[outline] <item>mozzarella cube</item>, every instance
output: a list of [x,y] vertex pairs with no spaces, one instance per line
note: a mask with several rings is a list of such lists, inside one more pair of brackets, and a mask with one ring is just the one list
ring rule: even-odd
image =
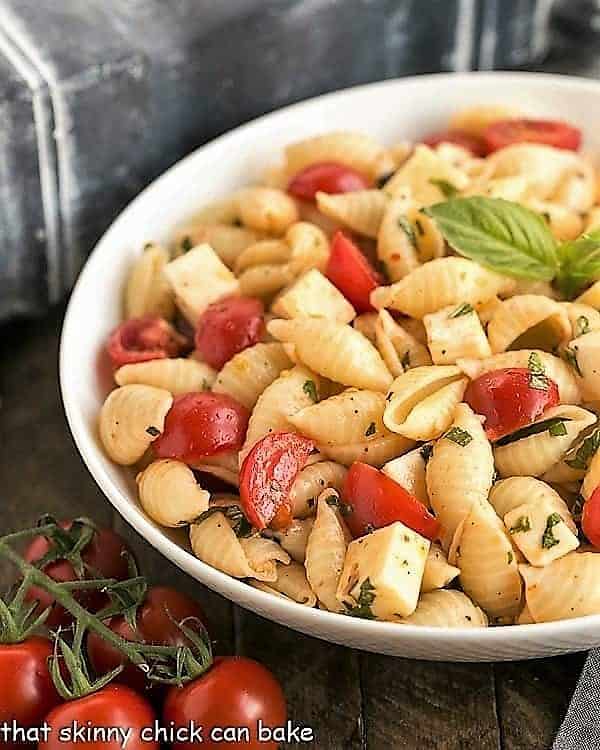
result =
[[318,269],[311,269],[304,274],[286,290],[279,295],[272,305],[272,311],[277,315],[284,318],[307,317],[324,317],[345,324],[351,322],[356,315],[354,308],[332,283]]
[[210,304],[225,297],[239,294],[239,284],[237,279],[208,244],[200,244],[169,263],[164,268],[164,273],[174,292],[177,306],[189,322],[195,326],[200,316]]
[[450,306],[425,316],[423,320],[426,329],[428,346],[433,363],[437,365],[444,365],[455,364],[459,358],[471,358],[480,359],[491,356],[491,349],[479,317],[476,311],[468,304]]
[[430,545],[429,541],[399,521],[352,541],[348,547],[336,595],[338,600],[350,611],[359,616],[393,621],[411,614],[417,605],[425,565]]
[[428,507],[430,506],[426,483],[426,461],[423,455],[422,448],[418,448],[394,459],[385,464],[381,469],[381,471]]
[[505,515],[504,522],[515,545],[532,566],[544,566],[574,550],[579,546],[579,540],[557,511],[555,505],[544,498],[539,502],[520,505]]
[[421,588],[421,592],[425,593],[440,589],[446,586],[459,575],[461,569],[449,564],[445,554],[441,547],[437,543],[432,543],[425,564]]

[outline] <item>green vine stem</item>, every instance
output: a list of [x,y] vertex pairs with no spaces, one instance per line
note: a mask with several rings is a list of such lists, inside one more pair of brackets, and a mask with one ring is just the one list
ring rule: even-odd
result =
[[[97,579],[63,582],[54,581],[42,569],[50,559],[60,559],[55,552],[45,556],[34,565],[24,560],[13,548],[14,543],[35,536],[54,536],[59,525],[53,522],[0,537],[0,555],[12,563],[22,575],[22,580],[10,604],[0,601],[0,620],[10,630],[14,625],[11,608],[22,607],[26,592],[31,585],[36,586],[50,594],[54,600],[74,617],[75,631],[72,647],[68,646],[58,631],[56,643],[73,679],[73,691],[69,691],[60,675],[54,658],[53,672],[61,692],[67,697],[75,697],[106,683],[115,676],[119,669],[94,684],[90,683],[83,660],[79,658],[86,630],[93,631],[121,652],[130,661],[145,673],[148,680],[168,684],[181,685],[204,673],[212,663],[210,641],[204,632],[198,633],[181,623],[180,628],[193,647],[187,645],[179,646],[157,645],[126,640],[110,629],[103,621],[116,614],[129,615],[146,591],[146,580],[139,575],[122,582],[112,579]],[[109,594],[112,603],[96,614],[89,612],[77,601],[72,592],[82,589],[96,589]],[[41,625],[48,612],[44,612],[30,624],[25,632],[29,634]],[[70,559],[85,547],[77,539],[74,548],[61,550]],[[29,617],[35,608],[35,601],[29,611]]]

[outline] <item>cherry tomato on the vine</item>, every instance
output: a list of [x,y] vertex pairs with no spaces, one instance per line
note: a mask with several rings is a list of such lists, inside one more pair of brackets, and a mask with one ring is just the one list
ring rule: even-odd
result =
[[[203,675],[180,688],[176,687],[170,689],[163,708],[163,721],[168,726],[172,721],[175,726],[188,726],[192,720],[196,726],[203,725],[204,733],[202,747],[208,750],[215,748],[245,748],[249,750],[277,750],[278,741],[260,742],[257,736],[257,728],[259,720],[268,727],[284,726],[287,716],[286,702],[281,687],[276,679],[265,667],[250,659],[242,657],[216,658],[211,668]],[[251,741],[226,742],[211,738],[212,728],[247,727]],[[179,742],[173,744],[173,750],[192,750],[199,745],[186,742]]]
[[471,382],[465,391],[464,400],[476,413],[485,417],[484,429],[489,440],[495,441],[517,430],[530,424],[543,415],[545,411],[559,403],[559,393],[557,383],[544,376],[536,378],[528,368],[506,368],[485,373]]
[[285,527],[292,521],[289,505],[289,494],[293,483],[315,446],[312,440],[295,433],[277,432],[267,435],[257,442],[245,458],[240,471],[240,498],[243,511],[247,518],[256,528],[263,529],[275,520],[277,526]]
[[[49,671],[48,659],[52,654],[52,645],[47,639],[39,637],[31,637],[20,643],[0,645],[0,724],[16,721],[23,728],[40,726],[48,712],[60,703],[61,699],[54,686]],[[18,746],[10,742],[1,745],[9,750]]]
[[138,318],[133,318],[123,322],[110,334],[107,344],[107,351],[112,363],[115,368],[127,364],[171,357],[176,357],[189,346],[189,341],[164,319],[150,316]]
[[[113,530],[99,527],[81,555],[85,567],[84,578],[113,578],[119,580],[127,579],[129,572],[129,550],[124,540]],[[72,618],[69,612],[55,602],[51,594],[36,586],[31,586],[27,591],[26,600],[39,602],[39,611],[51,606],[50,613],[45,624],[52,628],[62,624],[68,624]],[[72,564],[67,560],[58,560],[45,566],[44,571],[49,577],[59,582],[74,581],[78,577]],[[33,563],[39,560],[49,551],[51,543],[45,536],[34,537],[22,555],[27,562]],[[98,591],[79,591],[74,594],[75,598],[84,606],[92,610],[99,610],[107,601],[106,596]],[[72,521],[63,521],[60,525],[67,530],[71,527]]]
[[[200,633],[202,626],[206,627],[206,617],[200,605],[194,600],[172,588],[159,586],[148,588],[144,601],[137,610],[135,631],[132,629],[123,616],[114,617],[108,624],[111,630],[126,640],[161,645],[179,646],[189,643],[178,624],[182,622],[193,631]],[[124,655],[95,632],[90,632],[87,639],[87,652],[91,663],[97,675],[104,675],[123,663],[124,669],[116,678],[117,682],[126,684],[133,689],[140,691],[152,687],[157,687],[157,683],[149,683],[144,673],[124,657]]]
[[[123,685],[110,685],[98,691],[56,707],[45,717],[50,730],[47,740],[39,743],[38,750],[80,750],[82,743],[75,738],[71,741],[60,741],[60,730],[69,730],[76,721],[79,727],[87,726],[129,730],[130,734],[126,746],[127,750],[158,750],[160,744],[155,741],[145,741],[140,734],[144,728],[152,728],[156,717],[150,703],[131,689]],[[93,741],[84,743],[86,747],[102,750],[123,750],[123,736],[116,737],[108,741]]]
[[600,484],[585,502],[583,507],[582,518],[582,528],[584,533],[593,546],[600,549]]
[[330,255],[326,271],[327,277],[342,293],[350,302],[358,313],[368,312],[374,309],[370,302],[370,294],[375,288],[383,283],[383,278],[371,265],[366,257],[361,251],[342,231],[338,230],[332,239]]
[[367,189],[370,182],[359,172],[338,162],[321,162],[310,165],[299,172],[292,178],[288,186],[288,192],[296,198],[310,201],[314,200],[317,192],[322,192],[335,194]]
[[153,442],[153,448],[157,457],[178,459],[189,464],[200,462],[203,458],[231,450],[240,450],[245,437],[249,416],[248,410],[229,395],[209,392],[195,392],[176,396],[165,420],[163,433]]
[[520,143],[532,143],[545,145],[567,150],[578,150],[582,139],[580,130],[564,122],[548,120],[519,118],[498,121],[489,125],[484,131],[482,136],[489,152],[495,151],[504,147]]
[[347,507],[346,523],[354,537],[360,537],[372,529],[381,528],[397,521],[401,522],[418,533],[430,539],[438,538],[440,531],[440,526],[437,520],[419,500],[393,480],[372,466],[359,462],[354,462],[349,470],[342,491],[342,498]]
[[265,329],[263,304],[259,299],[248,297],[230,297],[211,304],[200,317],[197,323],[195,339],[196,348],[202,359],[214,368],[218,370],[237,353],[259,342],[264,335]]
[[427,145],[433,148],[443,143],[448,143],[462,147],[476,156],[480,157],[485,156],[488,152],[486,144],[482,138],[467,132],[459,130],[450,130],[432,134],[425,138],[423,142]]

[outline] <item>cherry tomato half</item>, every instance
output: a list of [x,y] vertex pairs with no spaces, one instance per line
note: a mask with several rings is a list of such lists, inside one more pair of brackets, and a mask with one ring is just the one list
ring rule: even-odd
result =
[[263,304],[259,299],[247,297],[230,297],[211,304],[198,320],[195,339],[195,345],[202,359],[214,368],[218,370],[237,353],[259,342],[264,335],[265,329]]
[[530,370],[526,368],[506,368],[485,373],[470,383],[465,391],[464,400],[476,413],[485,417],[485,432],[490,441],[495,441],[535,421],[548,409],[559,404],[559,393],[557,383],[545,377],[539,388],[531,386],[535,381]]
[[[204,728],[202,747],[211,750],[215,748],[245,748],[249,750],[275,750],[280,744],[276,741],[270,742],[258,741],[257,726],[259,720],[268,727],[284,726],[287,718],[285,697],[278,681],[266,668],[255,661],[242,657],[215,658],[214,664],[205,674],[184,686],[170,689],[163,708],[163,723],[168,726],[172,721],[175,727],[188,727],[191,722]],[[219,741],[218,737],[211,739],[213,728],[244,727],[249,730],[250,741]],[[172,750],[193,750],[199,745],[189,742],[175,742]]]
[[440,531],[440,524],[421,502],[397,483],[372,466],[359,462],[354,462],[349,470],[342,491],[342,499],[350,508],[345,520],[354,537],[361,537],[371,529],[381,528],[397,521],[401,522],[418,533],[430,539],[438,538]]
[[521,118],[497,121],[489,125],[483,132],[483,138],[489,153],[505,147],[523,142],[541,144],[568,150],[578,150],[582,139],[580,130],[566,123],[558,121],[530,119]]
[[192,465],[201,461],[203,457],[211,456],[230,450],[239,450],[243,443],[248,425],[249,413],[247,409],[231,397],[225,394],[206,392],[181,394],[176,397],[166,417],[163,432],[153,443],[155,454],[160,458],[175,458]]
[[315,446],[312,440],[294,433],[279,432],[268,434],[256,443],[243,462],[240,472],[240,498],[243,511],[249,521],[258,529],[263,529],[275,519],[278,526],[286,526],[291,520],[289,509],[289,492],[296,477],[302,469]]
[[110,334],[107,344],[107,352],[115,369],[126,364],[172,357],[176,357],[188,347],[188,340],[182,335],[169,323],[161,318],[149,316],[138,318],[132,318],[122,323]]
[[[129,573],[128,558],[129,550],[124,540],[112,529],[98,528],[91,541],[83,550],[81,556],[86,567],[85,578],[99,577],[125,580]],[[62,606],[57,604],[51,594],[36,586],[33,586],[27,590],[26,600],[39,602],[39,611],[51,607],[50,613],[45,624],[51,628],[70,623],[72,617]],[[71,563],[66,560],[58,560],[47,565],[43,570],[47,575],[58,582],[63,582],[77,580],[77,575]],[[50,541],[45,537],[40,536],[33,539],[25,550],[23,556],[26,561],[32,563],[42,558],[50,548]],[[106,604],[107,600],[105,595],[97,591],[80,591],[73,594],[85,608],[96,611]],[[63,521],[60,525],[67,530],[71,527],[73,521]]]
[[142,740],[141,731],[147,727],[152,728],[156,717],[152,708],[147,700],[124,685],[110,685],[98,691],[56,707],[45,717],[50,729],[48,740],[39,743],[38,750],[80,750],[82,746],[104,750],[123,750],[123,736],[107,741],[92,741],[83,743],[75,738],[71,741],[61,741],[60,732],[72,727],[76,721],[79,727],[98,727],[132,730],[126,745],[127,750],[158,750],[159,742]]
[[582,520],[582,528],[585,535],[593,546],[600,549],[600,484],[592,493],[583,505]]
[[[112,618],[108,624],[111,630],[126,640],[161,645],[184,646],[189,642],[177,624],[185,621],[185,626],[197,631],[206,626],[206,618],[203,611],[197,602],[172,588],[156,586],[150,588],[136,614],[136,629],[132,629],[123,616]],[[121,653],[95,632],[90,631],[87,640],[87,652],[91,663],[97,675],[104,675],[123,663],[125,669],[114,679],[138,691],[157,687],[157,683],[147,681],[144,673],[124,657]]]
[[295,175],[288,185],[288,192],[295,197],[304,200],[313,201],[317,192],[322,192],[334,194],[367,189],[370,183],[361,173],[342,164],[335,162],[323,162],[310,165]]
[[[48,660],[52,653],[51,643],[46,638],[32,637],[21,643],[0,645],[0,724],[16,721],[18,725],[25,728],[40,726],[48,712],[60,703],[61,699],[56,691],[49,673]],[[9,742],[1,745],[9,750],[18,747],[14,743]]]
[[450,143],[461,147],[469,151],[475,156],[482,157],[487,155],[488,151],[486,143],[482,139],[477,136],[467,132],[459,130],[451,130],[435,133],[430,135],[423,140],[423,143],[433,148],[443,143]]
[[327,277],[342,293],[350,302],[358,313],[375,310],[370,302],[370,294],[375,288],[383,283],[383,277],[374,269],[361,251],[343,232],[338,230],[334,235],[331,246],[331,251],[326,271]]

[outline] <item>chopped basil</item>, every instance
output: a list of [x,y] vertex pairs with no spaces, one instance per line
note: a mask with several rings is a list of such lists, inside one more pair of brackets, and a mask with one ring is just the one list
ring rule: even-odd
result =
[[502,438],[496,442],[496,446],[500,447],[534,435],[548,431],[554,436],[565,434],[567,432],[557,432],[557,424],[572,421],[568,418],[564,417],[555,417],[537,422],[520,429]]
[[567,435],[567,429],[563,420],[562,422],[557,422],[550,425],[548,431],[551,436],[556,437]]
[[511,534],[523,532],[527,532],[531,530],[531,524],[528,516],[520,516],[514,525],[510,527],[509,531]]
[[463,447],[467,445],[471,442],[473,438],[469,432],[459,427],[453,427],[445,433],[443,437]]
[[429,183],[437,187],[438,187],[443,194],[445,198],[449,199],[453,198],[457,195],[459,191],[453,184],[446,180],[442,179],[430,178]]
[[471,304],[465,302],[460,305],[452,312],[448,316],[449,319],[457,318],[465,315],[470,314],[474,311],[474,309]]
[[545,373],[545,369],[537,351],[531,353],[528,359],[528,368],[530,372],[529,384],[531,388],[538,390],[547,391],[549,387],[549,382]]
[[403,231],[413,246],[416,247],[416,238],[414,230],[412,226],[406,217],[402,215],[399,215],[397,221],[398,225]]
[[233,530],[237,537],[247,537],[252,534],[253,528],[249,521],[246,518],[241,509],[236,505],[228,506],[213,506],[209,508],[193,521],[196,524],[200,524],[215,513],[220,512],[228,519],[231,524]]
[[590,332],[590,324],[589,320],[586,316],[582,315],[577,318],[575,326],[575,338],[586,334]]
[[373,436],[376,432],[376,426],[375,422],[371,422],[365,432],[365,436],[368,437]]
[[575,456],[571,459],[565,459],[565,463],[572,468],[578,470],[587,470],[590,461],[600,447],[600,429],[597,429],[588,437],[584,439],[577,449]]
[[314,380],[306,380],[303,385],[303,392],[309,396],[314,403],[318,403],[318,396],[316,386]]
[[191,250],[193,246],[192,243],[191,239],[189,236],[185,236],[181,241],[181,248],[183,252],[187,252]]
[[410,367],[410,351],[407,350],[404,354],[401,360],[401,365],[404,371],[408,370]]
[[581,378],[583,375],[578,363],[577,358],[577,346],[572,349],[570,347],[566,347],[563,352],[563,359],[574,368],[577,373]]
[[351,605],[345,604],[347,614],[351,616],[367,619],[375,619],[375,615],[373,614],[372,607],[376,597],[375,588],[368,577],[362,583],[356,605]]
[[549,549],[560,543],[560,540],[555,537],[552,528],[561,522],[562,518],[556,511],[548,516],[544,532],[543,532],[541,545],[545,549]]
[[156,427],[152,425],[151,425],[146,428],[146,433],[153,437],[156,437],[160,435],[160,430]]

